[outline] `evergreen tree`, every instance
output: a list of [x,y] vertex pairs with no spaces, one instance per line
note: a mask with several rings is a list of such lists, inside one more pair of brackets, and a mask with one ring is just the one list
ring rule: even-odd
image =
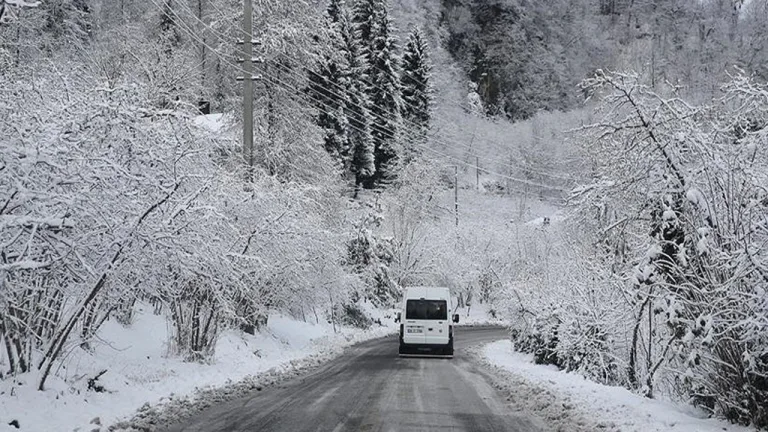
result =
[[83,41],[89,39],[93,26],[93,15],[92,10],[88,2],[84,0],[64,0],[56,2],[43,2],[40,6],[44,13],[45,19],[44,32],[52,36],[56,42],[65,42],[68,38],[72,38]]
[[333,23],[337,23],[341,20],[341,15],[344,14],[345,8],[345,0],[331,0],[327,9],[327,13]]
[[431,75],[431,66],[428,59],[428,47],[418,29],[414,28],[410,34],[403,53],[401,82],[403,103],[402,108],[402,116],[408,127],[408,140],[415,141],[406,147],[410,155],[416,153],[416,145],[424,142],[431,118],[432,89],[430,81]]
[[331,46],[316,70],[310,72],[310,93],[318,102],[318,124],[326,131],[325,140],[325,148],[337,161],[344,172],[350,172],[354,175],[356,187],[372,176],[375,170],[371,129],[371,120],[364,88],[359,78],[363,71],[356,39],[354,37],[348,14],[343,0],[332,0],[327,11],[331,30]]
[[368,90],[373,116],[373,128],[374,150],[376,171],[372,179],[366,186],[371,187],[384,184],[394,179],[398,160],[398,153],[399,131],[401,120],[401,90],[398,67],[399,61],[396,54],[396,40],[392,33],[392,26],[385,4],[380,1],[374,13],[374,25],[371,30],[371,48],[369,55],[368,71],[365,75],[370,83]]
[[356,185],[360,186],[373,177],[376,169],[374,159],[374,144],[372,130],[372,120],[369,108],[370,104],[366,92],[366,88],[362,79],[366,69],[361,57],[360,50],[348,12],[342,7],[336,24],[342,43],[341,51],[346,61],[349,73],[346,80],[347,98],[347,117],[349,121],[349,127],[347,135],[352,153],[351,170],[356,176]]
[[355,4],[352,18],[355,28],[354,34],[360,44],[361,55],[365,56],[369,63],[371,60],[370,55],[373,49],[374,31],[376,24],[376,15],[383,6],[382,2],[387,0],[358,0]]
[[309,93],[316,102],[318,111],[317,124],[325,130],[324,145],[326,150],[330,153],[341,169],[345,172],[350,168],[351,156],[351,150],[347,136],[348,122],[346,115],[347,99],[344,89],[350,74],[346,58],[338,54],[342,51],[343,46],[340,36],[337,31],[330,31],[330,47],[329,54],[324,55],[314,70],[310,70],[309,75],[310,84]]
[[181,45],[182,41],[181,31],[178,25],[177,20],[178,18],[174,9],[173,0],[165,0],[160,17],[159,28],[164,42],[168,44],[167,50],[167,54],[171,54],[172,49]]

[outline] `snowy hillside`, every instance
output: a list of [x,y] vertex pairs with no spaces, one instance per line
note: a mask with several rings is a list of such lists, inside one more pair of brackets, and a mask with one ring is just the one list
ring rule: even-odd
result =
[[[277,392],[257,403],[281,408],[256,415],[246,407],[231,407],[232,423],[208,423],[224,399],[336,357],[352,343],[398,330],[392,319],[407,286],[449,287],[469,344],[511,338],[517,353],[500,344],[490,346],[495,363],[542,383],[557,381],[550,393],[586,405],[607,405],[615,429],[728,426],[687,417],[692,410],[745,427],[768,429],[768,15],[768,0],[325,0],[321,1],[143,0],[0,0],[0,428],[36,432],[104,429],[133,415],[149,425],[166,405],[203,411],[199,421],[216,429],[260,429],[262,418],[278,430],[387,428],[409,413],[423,429],[445,419],[446,427],[469,430],[551,428],[570,408],[555,406],[545,420],[531,408],[513,416],[467,353],[439,362],[393,358],[395,339],[374,341],[344,359],[345,373],[317,376],[315,393]],[[445,297],[419,300],[410,349],[453,352]],[[295,419],[297,407],[316,395],[314,417]],[[203,387],[225,397],[198,401]],[[583,399],[584,393],[603,391],[611,398]]]

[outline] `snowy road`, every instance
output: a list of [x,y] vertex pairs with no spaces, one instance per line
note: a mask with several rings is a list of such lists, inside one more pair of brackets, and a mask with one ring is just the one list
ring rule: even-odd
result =
[[206,410],[168,431],[250,431],[446,431],[536,431],[545,429],[538,419],[513,412],[505,405],[503,396],[494,389],[485,373],[473,364],[461,348],[506,338],[506,330],[491,328],[459,328],[456,332],[456,356],[452,359],[414,358],[399,358],[397,354],[397,337],[392,337],[371,341],[357,346],[341,357],[309,375]]

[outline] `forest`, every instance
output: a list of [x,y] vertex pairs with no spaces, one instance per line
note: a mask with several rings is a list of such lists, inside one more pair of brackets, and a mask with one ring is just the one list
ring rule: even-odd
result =
[[[367,239],[368,225],[377,223],[365,203],[349,199],[362,188],[378,190],[395,181],[395,170],[416,156],[428,123],[429,89],[425,47],[416,29],[404,43],[401,75],[385,3],[372,1],[349,7],[335,0],[326,11],[308,3],[268,2],[256,10],[255,25],[260,29],[265,59],[257,105],[257,166],[245,167],[239,141],[203,128],[194,120],[203,108],[226,113],[238,108],[237,59],[237,8],[226,2],[105,2],[61,1],[37,3],[5,2],[2,28],[2,163],[0,167],[2,234],[0,278],[2,306],[3,376],[39,371],[39,389],[62,356],[76,345],[86,350],[102,324],[111,318],[129,325],[135,301],[148,301],[168,315],[174,329],[174,352],[193,361],[209,358],[220,330],[234,326],[252,332],[267,322],[270,310],[281,310],[367,324],[353,303],[362,297],[388,303],[397,287],[379,269],[378,261],[390,259]],[[304,28],[321,29],[309,35]],[[402,121],[413,127],[400,130]]]
[[686,97],[694,99],[710,97],[718,91],[721,82],[738,67],[766,81],[768,68],[765,52],[765,3],[761,1],[723,0],[690,1],[686,0],[587,0],[534,2],[523,0],[442,0],[443,9],[441,21],[448,31],[445,43],[447,48],[458,60],[472,80],[479,85],[479,92],[490,115],[503,115],[511,120],[527,119],[540,110],[571,110],[583,103],[585,96],[578,85],[598,69],[636,72],[653,87],[666,85],[683,87]]
[[[243,57],[242,2],[231,0],[0,0],[0,380],[32,373],[40,390],[72,350],[91,350],[101,326],[111,319],[130,327],[137,302],[149,304],[169,321],[171,354],[195,363],[209,361],[222,331],[258,332],[276,311],[336,325],[371,326],[360,302],[386,309],[397,302],[405,285],[431,284],[450,287],[461,303],[482,302],[508,321],[515,346],[542,362],[653,398],[663,397],[691,404],[736,423],[768,429],[768,79],[768,3],[764,0],[483,0],[255,0],[253,24],[258,79],[254,81],[254,155],[244,158],[241,140]],[[548,224],[530,223],[543,214]]]

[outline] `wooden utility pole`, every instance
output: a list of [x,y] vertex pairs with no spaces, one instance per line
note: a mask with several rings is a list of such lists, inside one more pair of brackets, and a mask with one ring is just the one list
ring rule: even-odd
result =
[[459,215],[458,211],[459,207],[458,202],[458,165],[455,166],[454,190],[454,195],[455,219],[455,223],[458,228],[459,222]]

